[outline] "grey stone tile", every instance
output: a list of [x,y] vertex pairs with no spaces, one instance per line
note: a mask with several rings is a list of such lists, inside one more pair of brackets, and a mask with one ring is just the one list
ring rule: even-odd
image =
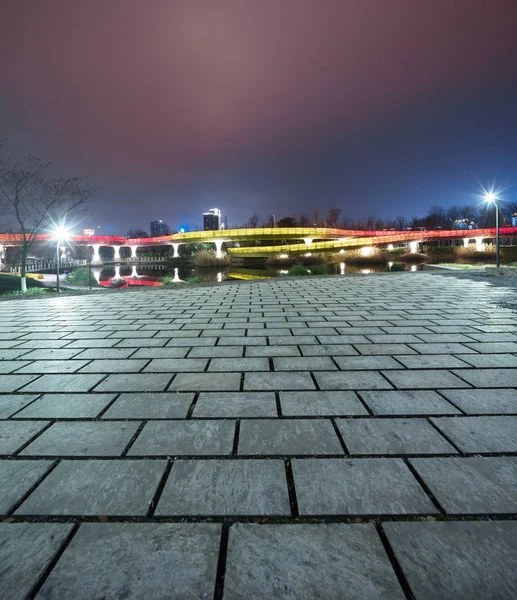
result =
[[15,452],[39,432],[47,425],[46,421],[29,422],[13,421],[0,421],[0,455],[9,455]]
[[2,360],[0,363],[0,374],[9,374],[19,370],[23,373],[22,367],[32,364],[31,361],[19,360]]
[[266,337],[260,336],[237,336],[233,335],[231,336],[221,337],[218,342],[218,346],[223,346],[227,345],[232,346],[253,346],[266,345],[267,342]]
[[318,370],[328,371],[337,370],[337,367],[330,357],[324,356],[319,357],[278,357],[274,358],[274,366],[276,371],[320,371]]
[[82,340],[67,341],[66,349],[74,349],[105,348],[110,348],[116,345],[119,347],[121,346],[120,340],[114,339],[88,339]]
[[28,404],[38,398],[38,394],[32,395],[22,395],[0,394],[0,419],[6,419],[14,414]]
[[100,335],[93,335],[90,337],[97,337],[99,338],[103,337],[107,337],[120,339],[133,338],[131,339],[142,338],[152,338],[159,332],[147,330],[139,331],[118,330],[120,331],[104,332],[96,332]]
[[480,417],[442,417],[432,418],[433,423],[455,444],[464,452],[471,453],[512,452],[517,452],[517,416],[492,416]]
[[399,454],[403,455],[422,454],[456,454],[455,450],[426,419],[414,418],[409,419],[399,418],[373,419],[367,418],[363,419],[335,419],[349,452],[353,455],[384,455]]
[[299,336],[283,337],[270,337],[269,342],[270,346],[288,346],[296,344],[297,345],[304,345],[319,344],[318,340],[316,336],[310,335],[297,335]]
[[215,586],[221,526],[217,524],[155,523],[85,523],[79,530],[45,583],[44,588],[52,591],[52,597],[64,600],[75,600],[82,597],[97,598],[107,597],[120,598],[178,598],[189,600],[213,597]]
[[25,348],[25,350],[7,349],[0,349],[0,361],[7,360],[14,360],[27,354],[31,352]]
[[280,392],[280,402],[283,416],[337,416],[360,415],[367,415],[368,413],[354,392],[348,391],[300,391],[296,392]]
[[175,359],[163,358],[165,359],[158,358],[153,360],[145,367],[144,372],[153,372],[157,373],[162,372],[168,373],[181,372],[203,372],[208,362],[208,359],[181,358]]
[[246,357],[286,357],[291,356],[300,357],[300,351],[297,346],[248,346],[245,351]]
[[[40,340],[34,339],[32,340],[27,340],[20,343],[23,340],[17,340],[14,342],[2,342],[1,346],[5,348],[10,348],[14,346],[19,350],[24,349],[40,349],[63,348],[65,345],[69,348],[75,347],[70,344],[71,340],[56,340],[46,339]],[[5,344],[9,344],[8,346]]]
[[20,455],[31,456],[120,456],[123,451],[137,430],[140,422],[70,422],[56,422],[23,450]]
[[300,348],[302,355],[307,357],[316,356],[353,356],[358,354],[357,352],[351,344],[338,344],[334,345],[302,345]]
[[437,355],[430,354],[426,355],[402,356],[397,358],[402,365],[410,369],[441,369],[464,368],[468,368],[468,364],[457,357],[447,354]]
[[62,393],[67,392],[87,392],[94,387],[97,383],[103,379],[104,375],[82,374],[52,374],[50,375],[43,375],[27,385],[22,390],[22,392]]
[[0,460],[0,489],[2,489],[0,496],[0,516],[4,517],[14,506],[38,481],[50,468],[55,463],[51,461],[29,460],[23,461]]
[[2,594],[2,600],[19,600],[23,598],[29,598],[31,590],[37,583],[63,544],[73,528],[73,524],[41,523],[0,523],[0,554]]
[[162,516],[195,515],[283,515],[290,516],[290,507],[284,462],[280,460],[176,460],[173,466],[162,494],[155,514]]
[[256,357],[254,358],[215,358],[211,360],[208,370],[210,372],[226,372],[237,371],[241,372],[246,371],[269,371],[269,362],[267,358],[261,357]]
[[103,418],[110,419],[160,419],[185,418],[194,398],[194,393],[179,393],[129,393],[121,394],[103,415]]
[[330,421],[321,419],[286,419],[282,420],[241,420],[238,451],[239,455],[301,455],[340,454],[344,453],[338,438]]
[[313,381],[309,373],[297,372],[293,373],[289,372],[270,372],[268,373],[246,373],[244,380],[244,389],[261,391],[272,390],[312,390],[316,389]]
[[[476,341],[480,343],[489,343],[506,342],[515,343],[517,340],[517,334],[512,333],[499,332],[501,333],[478,333],[480,334],[470,333],[469,337]],[[512,350],[506,349],[505,352],[511,352]]]
[[[122,360],[128,358],[136,351],[132,348],[88,348],[90,349],[78,350],[73,351],[79,353],[74,356],[74,359],[101,360],[115,360],[113,359]],[[66,350],[55,351],[58,352],[65,352]]]
[[233,417],[277,417],[277,411],[275,395],[273,392],[202,392],[199,396],[193,412],[193,417],[202,418]]
[[484,354],[505,353],[517,353],[517,342],[511,341],[513,342],[499,342],[477,343],[470,343],[466,344],[467,347],[476,352]]
[[241,377],[240,373],[197,373],[193,374],[183,373],[178,373],[170,385],[167,391],[238,391],[240,387],[240,381]]
[[243,346],[211,346],[209,347],[194,347],[189,351],[188,358],[238,358],[243,356]]
[[121,359],[123,360],[115,359],[100,359],[98,360],[94,360],[81,369],[80,373],[138,373],[146,365],[148,361],[144,359]]
[[127,350],[135,353],[131,355],[131,359],[161,359],[184,358],[190,348],[184,347],[183,348],[177,347],[168,347],[166,348],[141,348],[135,351],[131,349]]
[[466,390],[444,390],[440,392],[463,411],[468,414],[517,414],[517,391],[514,389],[470,389]]
[[437,370],[415,370],[387,371],[382,374],[395,386],[400,389],[412,389],[467,388],[471,386],[467,383],[449,371],[435,369]]
[[483,369],[462,370],[454,370],[453,373],[458,376],[464,379],[475,387],[484,388],[496,388],[517,387],[517,369]]
[[122,339],[115,339],[103,340],[113,342],[113,346],[115,343],[117,348],[144,348],[161,347],[165,346],[168,341],[168,338],[126,338]]
[[[216,337],[187,337],[183,338],[174,338],[168,341],[166,347],[208,347],[215,346],[218,338]],[[162,341],[166,341],[164,338]]]
[[0,393],[10,393],[14,392],[25,385],[37,379],[37,375],[0,374]]
[[416,354],[415,350],[411,349],[408,345],[396,343],[392,344],[355,344],[355,348],[360,354],[369,356],[374,355],[409,355]]
[[370,515],[393,514],[435,514],[437,510],[402,460],[397,458],[338,459],[293,459],[292,465],[300,515]]
[[368,343],[370,340],[363,335],[359,334],[354,334],[352,329],[350,334],[332,335],[319,335],[318,338],[319,343],[323,345],[342,345],[364,343]]
[[452,414],[461,414],[458,410],[448,402],[441,397],[437,392],[429,390],[420,390],[416,391],[408,390],[401,391],[397,390],[389,391],[367,391],[361,392],[361,396],[375,415],[429,415]]
[[391,334],[369,334],[366,336],[368,340],[375,344],[408,344],[417,343],[422,340],[417,337],[412,334],[395,333]]
[[437,522],[385,523],[383,528],[414,594],[420,600],[473,600],[473,598],[491,598],[499,600],[511,600],[515,598],[517,589],[517,580],[515,539],[517,535],[517,522],[504,521],[460,522]]
[[28,515],[141,516],[146,515],[166,465],[166,460],[143,461],[139,460],[100,460],[74,461],[63,460],[57,466],[15,512],[16,515]]
[[464,356],[457,356],[466,363],[474,367],[481,368],[488,368],[492,367],[501,368],[506,368],[517,367],[517,356],[510,354],[472,354]]
[[440,343],[425,343],[411,344],[410,347],[420,353],[425,355],[432,354],[463,354],[470,353],[474,354],[476,351],[470,347],[472,344],[467,345],[459,343],[451,343],[444,342]]
[[328,524],[239,524],[232,526],[230,531],[225,582],[225,599],[230,600],[249,598],[264,600],[275,598],[321,598],[343,598],[346,589],[346,597],[373,600],[402,600],[404,596],[373,525]]
[[105,379],[95,388],[95,392],[163,392],[172,378],[172,374],[158,374],[140,373],[138,374],[118,374],[110,375]]
[[25,409],[16,414],[15,418],[62,419],[93,418],[97,416],[114,398],[115,394],[45,394]]
[[146,424],[139,436],[129,451],[129,456],[183,456],[206,455],[228,455],[232,452],[235,428],[235,422],[228,420],[199,421],[195,420],[185,420],[183,421],[151,421]]
[[374,356],[376,355],[369,356],[365,356],[356,356],[338,357],[335,359],[338,365],[341,370],[369,370],[392,369],[401,369],[401,364],[390,356]]
[[476,457],[444,458],[417,458],[410,461],[423,479],[445,511],[450,514],[515,514],[517,510],[517,457]]
[[323,372],[315,374],[316,381],[322,390],[344,390],[367,389],[392,389],[391,385],[378,371],[349,371],[345,372]]

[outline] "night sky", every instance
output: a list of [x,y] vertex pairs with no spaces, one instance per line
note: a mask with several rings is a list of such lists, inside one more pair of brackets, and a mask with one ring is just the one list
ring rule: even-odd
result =
[[162,218],[174,228],[201,225],[201,212],[216,206],[228,215],[229,225],[240,225],[255,211],[265,219],[271,213],[279,217],[336,206],[351,216],[422,216],[430,206],[476,202],[479,183],[507,186],[506,197],[517,201],[517,0],[0,0],[0,134],[15,152],[41,154],[68,174],[86,174],[103,189],[91,204],[93,215],[80,226],[100,225],[103,233],[124,233],[131,227],[149,228],[149,220]]

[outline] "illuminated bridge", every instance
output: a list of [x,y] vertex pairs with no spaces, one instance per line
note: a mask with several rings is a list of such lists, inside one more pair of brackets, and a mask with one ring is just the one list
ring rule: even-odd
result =
[[[92,264],[102,263],[99,253],[100,247],[113,247],[113,261],[120,261],[120,249],[127,246],[131,251],[131,259],[137,260],[137,248],[143,247],[171,246],[175,257],[179,257],[178,250],[181,244],[202,243],[213,243],[219,256],[224,243],[236,243],[235,247],[227,247],[228,254],[238,257],[266,257],[274,253],[302,253],[310,251],[332,251],[368,247],[384,247],[396,244],[407,244],[411,252],[417,252],[420,243],[444,240],[463,240],[466,246],[473,239],[480,249],[483,241],[496,238],[495,228],[468,230],[451,230],[371,231],[305,227],[291,228],[244,228],[213,231],[198,231],[179,233],[161,237],[129,239],[121,236],[97,236],[71,235],[69,241],[74,245],[91,247],[93,251]],[[0,263],[4,257],[6,246],[19,246],[22,240],[21,234],[0,234]],[[517,237],[517,227],[500,228],[500,238],[510,238]],[[55,243],[51,234],[39,234],[35,240],[41,243]],[[267,245],[247,245],[251,242],[272,242]]]

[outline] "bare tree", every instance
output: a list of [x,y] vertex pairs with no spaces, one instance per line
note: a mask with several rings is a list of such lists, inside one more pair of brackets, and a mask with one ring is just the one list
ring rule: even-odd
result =
[[325,222],[325,226],[329,228],[337,228],[338,223],[342,210],[334,207],[331,207],[328,212]]
[[257,228],[259,220],[259,216],[255,213],[253,214],[252,214],[250,218],[246,221],[245,228]]
[[39,234],[48,232],[53,225],[62,225],[67,217],[94,194],[94,190],[85,179],[80,177],[66,178],[55,177],[51,173],[51,165],[38,157],[30,156],[21,161],[6,157],[0,154],[0,213],[13,223],[21,236],[21,290],[26,292],[26,267],[28,252]]

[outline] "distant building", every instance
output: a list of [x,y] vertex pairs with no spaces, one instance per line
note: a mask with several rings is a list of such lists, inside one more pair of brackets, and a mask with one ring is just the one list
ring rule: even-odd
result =
[[212,208],[207,212],[203,214],[203,230],[221,230],[221,211],[217,208]]
[[91,236],[95,235],[95,230],[93,229],[84,229],[83,231],[83,235],[92,237]]
[[170,234],[170,230],[167,224],[161,220],[160,220],[150,222],[150,233],[151,237],[156,237],[165,236]]

